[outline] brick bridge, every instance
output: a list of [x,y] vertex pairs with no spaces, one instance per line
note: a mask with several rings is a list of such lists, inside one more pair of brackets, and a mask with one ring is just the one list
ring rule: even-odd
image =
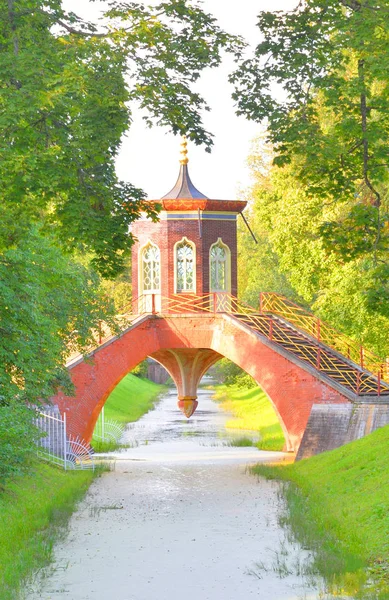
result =
[[157,313],[153,303],[151,312],[139,315],[126,315],[126,323],[120,334],[102,340],[86,359],[80,356],[67,363],[75,388],[75,397],[69,397],[60,392],[52,401],[66,412],[69,430],[87,441],[91,439],[96,420],[109,394],[125,375],[149,355],[166,368],[176,384],[181,404],[196,399],[198,383],[209,367],[225,356],[250,374],[267,394],[279,418],[286,440],[285,450],[296,452],[299,458],[333,448],[360,437],[389,422],[389,384],[384,381],[386,374],[385,366],[353,341],[338,333],[309,313],[277,294],[262,294],[259,310],[244,306],[229,294],[210,294],[201,296],[175,296],[160,300]]

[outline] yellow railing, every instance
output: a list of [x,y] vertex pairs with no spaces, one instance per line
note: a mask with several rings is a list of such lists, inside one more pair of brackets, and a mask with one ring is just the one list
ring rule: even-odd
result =
[[[229,293],[216,292],[202,295],[188,294],[177,294],[167,297],[156,294],[145,294],[133,300],[131,304],[123,307],[117,317],[118,329],[122,331],[131,325],[136,320],[147,314],[167,316],[171,315],[196,314],[229,313],[271,341],[278,344],[332,379],[359,395],[389,395],[389,385],[382,380],[386,374],[383,363],[371,353],[361,348],[357,343],[321,321],[312,314],[278,294],[262,293],[260,297],[260,309],[255,309],[241,302]],[[102,324],[95,337],[97,346],[111,340],[118,332],[111,330]],[[359,367],[347,361],[345,357],[356,363]]]
[[352,339],[336,330],[332,327],[318,318],[308,311],[279,294],[264,292],[260,294],[260,312],[265,313],[269,313],[280,316],[301,330],[308,333],[318,341],[330,347],[372,373],[379,373],[382,379],[389,380],[386,363]]

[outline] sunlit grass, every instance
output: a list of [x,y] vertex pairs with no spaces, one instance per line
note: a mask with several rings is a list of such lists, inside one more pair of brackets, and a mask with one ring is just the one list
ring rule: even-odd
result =
[[163,385],[157,384],[147,379],[144,379],[128,373],[114,389],[108,398],[105,404],[105,419],[113,419],[122,423],[133,422],[138,420],[142,416],[154,407],[159,396],[167,387]]
[[233,439],[229,443],[229,445],[233,447],[251,447],[256,445],[256,444],[251,438],[244,436]]
[[224,410],[232,413],[235,417],[227,421],[226,427],[233,429],[247,430],[254,431],[259,434],[260,440],[255,445],[259,448],[265,450],[279,451],[283,448],[285,441],[283,433],[276,414],[272,406],[265,393],[258,387],[248,389],[239,387],[235,385],[215,385],[215,398],[221,405]]
[[[121,423],[127,423],[136,421],[154,407],[159,397],[167,388],[165,385],[157,384],[149,380],[135,376],[130,373],[125,377],[121,381],[110,394],[105,404],[105,419],[111,419]],[[96,452],[103,453],[116,450],[124,446],[114,441],[104,441],[94,438],[91,443],[93,448]]]
[[84,495],[95,474],[91,471],[67,472],[45,463],[36,462],[29,475],[24,475],[8,483],[0,495],[0,600],[15,600],[21,587],[32,572],[48,564],[51,558],[53,545],[58,536],[60,528],[64,526],[74,510],[76,504]]
[[[315,551],[315,563],[320,573],[330,582],[337,582],[346,592],[365,599],[370,598],[380,599],[389,598],[389,425],[361,439],[329,452],[286,466],[256,466],[253,472],[293,483],[284,489],[289,510],[285,520],[301,543]],[[373,588],[369,589],[360,582],[369,577],[374,579]],[[361,567],[367,568],[363,574]]]

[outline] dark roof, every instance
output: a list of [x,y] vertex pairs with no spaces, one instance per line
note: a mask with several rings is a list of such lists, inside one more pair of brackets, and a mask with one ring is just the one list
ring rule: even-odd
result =
[[196,189],[191,180],[189,175],[188,168],[188,164],[181,164],[179,174],[177,181],[175,185],[170,192],[160,199],[209,199]]

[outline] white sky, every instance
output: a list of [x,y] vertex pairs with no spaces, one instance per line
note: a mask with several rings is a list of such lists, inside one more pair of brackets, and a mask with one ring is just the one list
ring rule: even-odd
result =
[[[214,134],[214,145],[211,155],[202,148],[189,143],[189,167],[192,181],[200,191],[211,198],[230,199],[239,197],[239,192],[250,184],[249,172],[246,165],[246,159],[250,152],[251,141],[260,133],[260,126],[235,115],[233,102],[231,97],[232,87],[228,84],[227,77],[234,67],[232,59],[228,55],[219,69],[210,69],[204,73],[196,87],[205,98],[211,109],[203,118],[206,128]],[[160,198],[172,188],[176,180],[179,166],[179,152],[180,138],[159,127],[148,129],[144,124],[139,114],[133,113],[134,121],[123,141],[121,151],[117,161],[117,173],[120,178],[144,189],[150,198]],[[254,46],[259,42],[259,31],[256,25],[256,17],[260,10],[290,10],[296,6],[296,0],[204,0],[202,4],[205,10],[217,18],[221,27],[230,33],[239,34]],[[92,18],[96,13],[96,4],[85,0],[64,0],[64,6],[87,18]]]

